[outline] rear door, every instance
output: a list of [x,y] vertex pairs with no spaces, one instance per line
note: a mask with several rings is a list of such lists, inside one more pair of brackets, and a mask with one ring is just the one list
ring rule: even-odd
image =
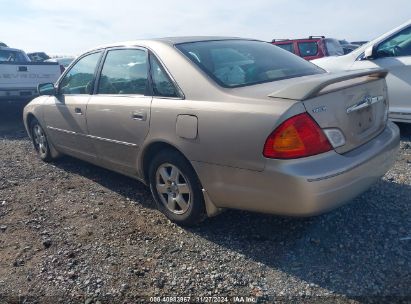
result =
[[150,112],[152,97],[148,79],[149,66],[148,61],[148,51],[142,48],[119,48],[107,50],[94,95],[90,100],[87,107],[87,122],[89,133],[101,161],[107,166],[115,170],[135,175],[137,168],[137,154],[149,130]]
[[358,60],[353,63],[351,69],[360,69],[378,67],[386,68],[390,72],[386,78],[390,105],[390,118],[411,122],[411,27],[408,27],[398,33],[397,33],[383,41],[377,46],[376,53],[377,57],[375,59],[367,60]]
[[70,69],[61,80],[58,86],[59,93],[57,97],[50,97],[52,100],[47,103],[44,108],[44,118],[46,122],[49,135],[56,146],[65,153],[74,155],[87,160],[91,160],[95,158],[95,152],[92,143],[87,137],[88,132],[86,121],[86,107],[92,93],[94,84],[96,70],[103,51],[96,51],[98,52],[89,53],[80,58]]

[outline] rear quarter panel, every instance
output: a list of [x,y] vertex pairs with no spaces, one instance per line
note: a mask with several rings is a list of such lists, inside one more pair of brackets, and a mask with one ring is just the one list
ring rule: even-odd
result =
[[[150,128],[150,132],[145,144],[146,146],[153,142],[160,141],[169,143],[181,151],[190,161],[194,161],[260,171],[264,170],[265,160],[262,153],[266,138],[285,117],[294,115],[304,111],[304,107],[300,103],[290,108],[293,102],[287,101],[273,101],[250,100],[246,102],[238,99],[216,101],[182,100],[159,99],[153,98]],[[183,114],[196,116],[198,120],[198,132],[196,139],[186,139],[177,135],[176,128],[177,116]]]

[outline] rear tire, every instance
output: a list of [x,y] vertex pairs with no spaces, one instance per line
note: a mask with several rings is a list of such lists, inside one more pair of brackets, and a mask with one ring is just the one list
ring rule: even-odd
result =
[[30,125],[30,130],[33,144],[36,151],[39,156],[43,161],[48,162],[52,161],[53,159],[52,154],[51,156],[50,148],[46,133],[36,118],[35,120],[35,118],[31,120]]
[[149,182],[151,191],[159,210],[163,212],[170,220],[178,224],[189,226],[197,224],[206,218],[205,205],[201,185],[197,176],[191,165],[181,154],[176,151],[168,149],[160,152],[153,159],[150,164],[149,171]]

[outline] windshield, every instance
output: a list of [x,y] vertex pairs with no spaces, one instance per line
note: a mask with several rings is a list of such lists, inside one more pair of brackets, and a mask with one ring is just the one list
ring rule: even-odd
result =
[[27,58],[26,58],[22,52],[7,50],[0,50],[0,62],[28,62]]
[[290,78],[322,73],[325,71],[301,58],[269,43],[259,41],[237,40],[222,40],[220,41],[208,41],[177,44],[176,47],[207,74],[223,87],[235,87],[244,86]]

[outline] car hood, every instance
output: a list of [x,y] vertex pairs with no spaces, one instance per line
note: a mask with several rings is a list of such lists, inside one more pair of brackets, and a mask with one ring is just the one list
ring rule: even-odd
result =
[[313,60],[310,62],[329,72],[338,72],[348,70],[348,68],[352,63],[355,59],[355,57],[353,57],[352,53],[342,56],[335,56],[325,57]]

